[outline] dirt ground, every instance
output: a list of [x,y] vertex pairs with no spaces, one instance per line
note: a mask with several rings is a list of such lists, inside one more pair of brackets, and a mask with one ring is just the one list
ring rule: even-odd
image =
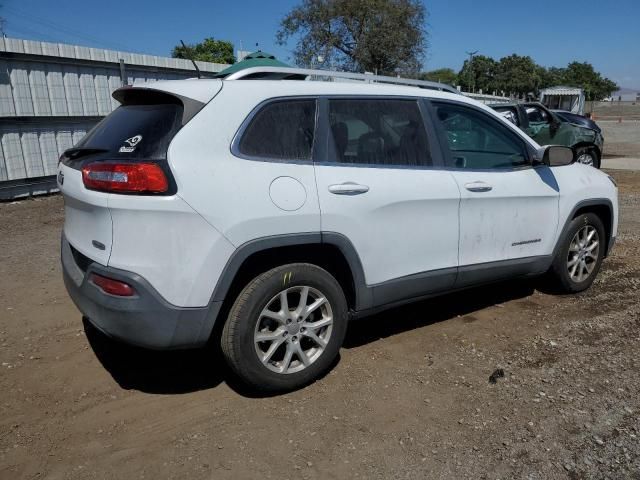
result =
[[[412,478],[640,479],[640,172],[613,172],[620,185],[621,212],[618,242],[591,290],[577,296],[556,296],[536,290],[537,282],[512,282],[452,295],[393,310],[351,324],[341,358],[329,374],[309,387],[286,395],[261,398],[239,388],[212,351],[157,353],[121,346],[86,326],[67,296],[61,278],[58,250],[63,214],[61,197],[54,196],[0,205],[0,478],[99,479],[170,478],[209,479],[272,478],[276,479],[363,478],[371,479]],[[494,385],[487,380],[498,367],[505,371]]]

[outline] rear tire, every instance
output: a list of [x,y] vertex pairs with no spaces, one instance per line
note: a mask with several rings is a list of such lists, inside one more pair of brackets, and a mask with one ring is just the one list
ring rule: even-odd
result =
[[605,229],[602,222],[598,216],[592,213],[584,213],[573,219],[563,237],[550,271],[551,276],[562,293],[574,293],[583,291],[590,287],[598,273],[604,256],[606,245]]
[[233,371],[242,382],[255,389],[268,392],[287,391],[299,388],[312,382],[330,368],[338,354],[346,333],[348,310],[347,303],[341,287],[334,277],[320,267],[311,264],[297,263],[277,267],[256,277],[242,290],[232,307],[221,335],[221,347],[226,360]]
[[600,169],[600,158],[597,151],[595,147],[582,147],[577,150],[576,159],[577,163],[581,163],[595,168]]

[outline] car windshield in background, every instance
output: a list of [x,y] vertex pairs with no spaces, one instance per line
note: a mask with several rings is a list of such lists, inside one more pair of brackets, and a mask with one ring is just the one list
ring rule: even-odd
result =
[[83,149],[94,149],[109,152],[119,158],[126,158],[160,160],[165,159],[169,143],[180,126],[180,121],[182,114],[182,107],[174,104],[157,104],[153,105],[125,105],[118,108],[92,129],[76,147]]

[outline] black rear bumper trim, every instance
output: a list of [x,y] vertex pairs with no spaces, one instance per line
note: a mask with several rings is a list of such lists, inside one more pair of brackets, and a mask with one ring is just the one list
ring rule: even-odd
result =
[[[152,349],[176,349],[200,347],[206,344],[209,338],[222,302],[215,302],[203,307],[178,307],[169,303],[142,277],[135,273],[104,266],[94,262],[90,263],[84,271],[77,265],[68,242],[63,234],[61,245],[61,254],[64,282],[70,296],[78,308],[94,326],[109,336],[134,345]],[[126,282],[135,289],[135,295],[131,297],[117,297],[104,292],[89,280],[92,272]]]

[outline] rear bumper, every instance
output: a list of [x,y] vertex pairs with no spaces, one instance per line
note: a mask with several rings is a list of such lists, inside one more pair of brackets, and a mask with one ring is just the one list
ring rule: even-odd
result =
[[[169,303],[143,278],[135,273],[103,266],[99,264],[81,262],[83,269],[79,266],[68,242],[62,235],[61,256],[64,282],[70,296],[78,308],[94,326],[109,336],[131,344],[153,349],[177,349],[203,346],[208,340],[222,302],[213,302],[206,307],[190,308],[181,308]],[[126,282],[135,289],[136,294],[131,297],[120,297],[107,294],[89,280],[91,272]]]

